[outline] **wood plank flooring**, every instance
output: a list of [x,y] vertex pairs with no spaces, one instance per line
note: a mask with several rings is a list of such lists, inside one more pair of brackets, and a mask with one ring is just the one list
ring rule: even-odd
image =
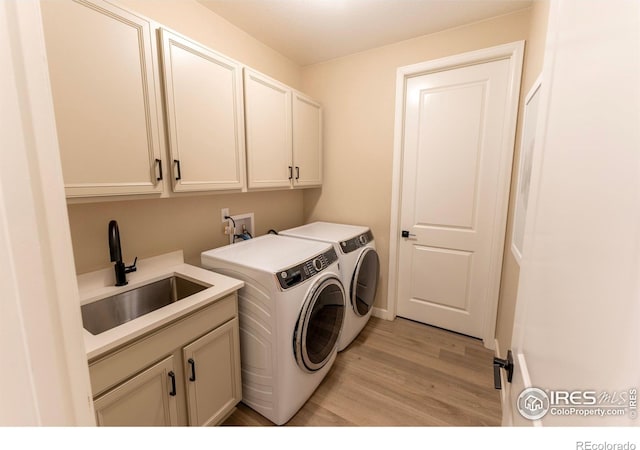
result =
[[[337,356],[335,364],[322,383],[303,407],[286,425],[291,426],[500,426],[501,410],[499,392],[493,388],[492,352],[484,348],[478,340],[400,318],[393,321],[371,318],[366,327],[352,344]],[[261,426],[274,424],[241,403],[237,410],[222,424],[228,426]]]

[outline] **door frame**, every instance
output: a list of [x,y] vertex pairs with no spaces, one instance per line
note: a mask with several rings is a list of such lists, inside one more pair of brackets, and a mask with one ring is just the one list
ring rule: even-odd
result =
[[386,318],[391,319],[396,318],[398,283],[398,269],[402,179],[404,128],[404,115],[407,78],[499,60],[509,60],[509,89],[504,123],[506,139],[502,142],[500,169],[498,184],[500,193],[497,203],[492,242],[488,304],[483,320],[482,337],[485,348],[495,349],[495,331],[507,218],[513,154],[514,149],[520,88],[524,49],[524,40],[506,44],[397,68],[396,83],[396,97],[391,210],[390,225],[388,286],[388,309]]
[[95,425],[91,386],[83,335],[71,237],[64,188],[39,2],[0,2],[0,30],[0,60],[5,64],[6,72],[0,83],[0,92],[4,102],[0,110],[0,138],[3,163],[0,167],[0,251],[0,271],[9,281],[3,284],[3,312],[9,312],[0,317],[0,327],[3,331],[3,361],[12,361],[12,369],[0,374],[2,386],[10,386],[11,420],[0,414],[0,425],[21,426],[84,426]]

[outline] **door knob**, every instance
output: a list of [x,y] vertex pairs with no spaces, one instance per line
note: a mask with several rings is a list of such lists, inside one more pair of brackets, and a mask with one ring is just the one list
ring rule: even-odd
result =
[[404,238],[415,237],[416,235],[406,230],[402,230],[401,235]]

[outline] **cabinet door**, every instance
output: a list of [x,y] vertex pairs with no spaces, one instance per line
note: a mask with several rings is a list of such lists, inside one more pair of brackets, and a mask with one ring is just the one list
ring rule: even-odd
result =
[[291,121],[291,89],[280,83],[256,72],[244,68],[246,134],[248,177],[248,188],[258,188],[291,187],[292,166],[291,158],[292,146]]
[[322,111],[320,105],[311,99],[299,93],[293,92],[292,118],[293,142],[294,186],[302,187],[311,186],[318,186],[322,184]]
[[189,425],[196,426],[214,425],[220,422],[235,406],[241,399],[241,388],[238,320],[235,318],[183,348],[184,370],[187,389]]
[[162,28],[161,35],[168,133],[175,191],[196,191],[241,189],[244,184],[244,125],[242,91],[242,77],[240,65],[208,49]]
[[146,20],[101,0],[41,2],[54,106],[66,193],[68,197],[77,197],[134,194],[152,194],[161,192],[159,125],[160,117],[153,52],[154,48],[150,23]]
[[94,405],[97,425],[102,426],[174,426],[178,425],[175,390],[175,372],[172,355],[141,373],[95,399]]

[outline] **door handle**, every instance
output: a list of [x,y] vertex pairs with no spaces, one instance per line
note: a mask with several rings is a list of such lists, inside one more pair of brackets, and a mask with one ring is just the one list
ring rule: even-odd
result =
[[412,233],[411,233],[407,230],[402,230],[401,235],[402,239],[403,238],[415,237],[416,235]]
[[506,359],[502,359],[495,356],[493,360],[494,378],[494,386],[496,390],[501,390],[501,384],[500,369],[503,368],[507,371],[507,381],[511,384],[513,377],[514,367],[513,358],[511,350],[508,350]]
[[293,176],[293,168],[292,166],[288,166],[289,171],[289,175],[288,179],[291,180],[292,180]]
[[299,180],[300,176],[300,170],[299,166],[296,166],[296,178],[294,179]]

